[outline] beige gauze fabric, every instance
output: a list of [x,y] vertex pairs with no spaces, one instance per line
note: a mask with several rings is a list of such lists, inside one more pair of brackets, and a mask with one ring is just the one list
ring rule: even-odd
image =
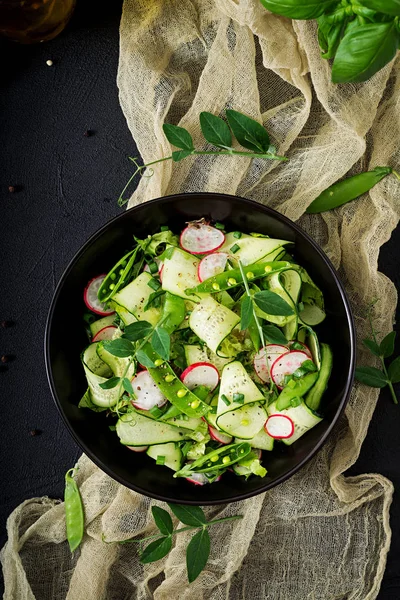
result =
[[[232,107],[263,122],[279,151],[291,160],[286,164],[235,157],[190,157],[178,164],[167,161],[155,166],[153,177],[142,179],[130,202],[130,206],[167,194],[188,191],[228,192],[254,199],[298,222],[324,249],[340,273],[352,303],[359,341],[368,334],[364,309],[373,297],[379,298],[377,328],[384,334],[391,330],[396,300],[394,285],[376,269],[380,246],[388,240],[399,219],[399,182],[389,176],[362,199],[323,215],[303,215],[307,206],[322,190],[354,168],[354,172],[382,165],[400,166],[400,61],[390,65],[364,84],[335,86],[330,81],[330,64],[320,58],[314,23],[295,22],[267,13],[257,0],[126,0],[123,9],[118,80],[121,104],[130,129],[145,163],[170,154],[172,150],[162,133],[164,121],[188,127],[198,148],[203,144],[199,127],[199,113],[204,110],[219,114]],[[206,569],[192,585],[186,584],[185,551],[190,535],[179,535],[168,558],[143,567],[138,561],[136,545],[104,544],[102,532],[109,542],[155,531],[149,507],[154,503],[114,482],[83,456],[77,478],[85,505],[87,530],[81,550],[71,559],[65,537],[64,504],[44,498],[27,501],[13,512],[8,523],[9,541],[2,553],[6,584],[5,600],[175,600],[369,600],[377,597],[390,543],[389,511],[393,485],[379,473],[346,478],[343,473],[356,461],[378,398],[378,390],[356,385],[342,420],[321,452],[290,480],[267,493],[239,503],[206,509],[208,516],[242,514],[244,519],[211,529],[212,553]],[[359,360],[365,364],[371,358],[359,347]]]

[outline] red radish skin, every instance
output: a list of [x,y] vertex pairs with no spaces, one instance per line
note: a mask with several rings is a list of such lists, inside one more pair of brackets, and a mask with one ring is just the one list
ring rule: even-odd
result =
[[309,356],[304,352],[295,350],[295,351],[288,352],[278,357],[272,365],[270,371],[273,382],[282,390],[285,375],[292,375],[297,369],[301,367],[301,364],[307,360],[310,360]]
[[295,341],[297,340],[293,340],[288,343],[288,347],[291,348],[294,343],[298,344],[302,346],[302,350],[299,350],[305,352],[309,357],[311,360],[313,359],[312,354],[310,350],[307,345],[301,342]]
[[229,444],[231,443],[233,439],[232,437],[222,433],[210,425],[208,426],[210,437],[214,440],[223,444]]
[[222,246],[225,240],[225,236],[222,231],[209,225],[201,224],[197,225],[190,225],[182,231],[180,238],[180,245],[182,249],[192,254],[208,254],[215,251]]
[[97,342],[102,341],[111,340],[117,329],[117,327],[112,325],[110,325],[105,327],[98,331],[94,337],[93,336],[92,342]]
[[204,362],[198,362],[200,363],[195,363],[187,367],[180,376],[181,381],[183,382],[188,389],[192,390],[201,385],[208,387],[212,391],[216,388],[219,382],[219,373],[215,366],[210,363]]
[[[186,478],[186,480],[195,485],[199,485],[201,486],[205,485],[209,483],[209,481],[206,476],[202,473],[193,473],[190,478]],[[221,475],[214,480],[214,483],[220,480],[221,479]]]
[[134,452],[140,453],[145,452],[148,448],[148,446],[136,446],[138,447],[132,446],[126,446],[126,448]]
[[[274,361],[280,356],[288,352],[288,348],[282,345],[272,344],[268,344],[257,353],[254,358],[253,363],[254,369],[259,378],[265,383],[268,383],[270,380],[270,376],[269,372]],[[267,361],[264,359],[267,358]]]
[[91,279],[88,283],[84,291],[84,301],[88,309],[97,314],[103,316],[113,315],[115,311],[111,311],[106,309],[104,304],[100,302],[97,296],[97,293],[100,288],[102,283],[106,276],[106,274],[102,274]]
[[277,413],[279,414],[270,415],[265,424],[264,428],[267,434],[275,439],[286,439],[290,438],[294,434],[295,428],[293,420],[289,416]]
[[132,403],[136,408],[144,410],[150,410],[155,407],[162,407],[168,400],[163,396],[161,392],[154,382],[147,370],[141,370],[131,381],[136,398]]
[[164,268],[164,264],[162,263],[160,268],[159,269],[159,275],[160,281],[162,284],[162,276]]
[[207,279],[216,275],[223,272],[227,263],[228,255],[227,253],[214,252],[204,257],[199,263],[197,273],[199,281],[202,282]]
[[[163,261],[157,258],[154,258],[154,262],[157,264],[158,268],[158,274],[160,278],[161,282],[162,281],[161,276],[162,271],[164,266]],[[147,272],[151,274],[150,268],[148,264],[146,264],[143,269],[144,272]]]

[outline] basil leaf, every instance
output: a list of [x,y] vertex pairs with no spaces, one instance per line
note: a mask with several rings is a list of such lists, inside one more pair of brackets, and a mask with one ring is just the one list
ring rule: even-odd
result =
[[373,340],[367,339],[363,339],[363,343],[370,351],[374,356],[380,357],[381,353],[379,345]]
[[262,4],[271,12],[294,19],[302,20],[315,19],[319,17],[330,10],[338,2],[335,0],[261,0]]
[[265,291],[256,292],[254,295],[254,300],[256,304],[263,312],[271,315],[284,316],[289,316],[295,314],[291,306],[282,298],[277,294],[269,290],[263,290]]
[[133,395],[134,393],[134,391],[131,382],[128,378],[124,377],[122,381],[122,384],[124,389],[128,394]]
[[[282,345],[286,345],[288,341],[283,333],[277,326],[273,325],[264,325],[262,328],[265,337],[269,343],[274,344]],[[303,349],[303,347],[300,348]]]
[[144,564],[157,561],[166,556],[172,547],[172,540],[170,535],[166,537],[162,537],[152,542],[145,548],[140,557],[140,562]]
[[380,353],[384,358],[388,358],[389,357],[393,354],[396,335],[396,331],[392,331],[386,336],[384,338],[381,342],[380,347]]
[[318,19],[318,39],[322,52],[321,56],[325,59],[330,59],[334,57],[340,41],[344,33],[346,24],[342,22],[335,23],[333,24],[327,21],[326,17],[323,16]]
[[399,356],[389,365],[388,370],[388,374],[390,379],[392,383],[399,383],[400,381],[400,356]]
[[195,534],[188,545],[186,555],[186,563],[189,583],[192,583],[199,575],[206,565],[210,552],[210,539],[209,534],[206,528],[204,528]]
[[108,390],[106,389],[111,389],[117,386],[120,382],[120,377],[112,377],[103,383],[102,383],[98,385],[103,389]]
[[155,368],[156,365],[154,363],[151,358],[149,358],[147,354],[142,350],[138,350],[136,353],[136,358],[139,363],[143,366],[147,368]]
[[179,162],[192,154],[192,151],[186,150],[179,150],[177,151],[173,151],[172,154],[172,160],[175,162]]
[[220,148],[230,149],[232,144],[232,138],[230,129],[223,119],[208,112],[202,112],[200,115],[200,124],[203,135],[206,140],[213,145]]
[[128,339],[119,338],[111,341],[104,342],[104,349],[108,351],[111,354],[117,357],[122,358],[126,358],[132,356],[134,352],[134,348],[132,344]]
[[184,524],[198,527],[203,525],[206,521],[205,515],[203,511],[200,507],[196,506],[173,504],[168,504],[168,505],[177,518]]
[[226,114],[229,125],[238,142],[245,148],[249,149],[257,153],[264,153],[269,152],[270,142],[269,135],[262,125],[253,119],[241,113],[234,110],[227,110]]
[[152,508],[152,512],[154,520],[161,533],[164,535],[168,535],[172,533],[173,529],[173,525],[171,517],[169,513],[163,509],[154,505]]
[[240,326],[241,330],[247,329],[252,321],[253,315],[253,307],[252,300],[248,295],[241,301],[241,324]]
[[400,34],[395,25],[394,21],[383,23],[373,23],[352,28],[344,36],[338,47],[332,69],[332,79],[333,83],[356,82],[362,82],[368,79],[392,60],[396,53],[400,42]]
[[390,15],[396,16],[400,16],[400,0],[363,0],[363,4],[367,7],[378,12]]
[[[382,388],[387,385],[387,381],[383,372],[377,368],[371,367],[358,367],[355,372],[355,376],[356,380],[368,386],[376,388]],[[400,375],[400,362],[399,364],[399,377]]]
[[153,328],[149,322],[145,321],[137,321],[126,326],[122,338],[125,338],[133,342],[143,339],[150,333]]
[[194,149],[192,136],[190,134],[187,130],[181,127],[170,124],[163,124],[163,130],[166,137],[171,144],[176,147],[184,150],[191,151]]
[[151,340],[151,344],[153,349],[159,356],[165,360],[169,360],[170,354],[170,337],[168,333],[165,329],[157,327],[154,331]]

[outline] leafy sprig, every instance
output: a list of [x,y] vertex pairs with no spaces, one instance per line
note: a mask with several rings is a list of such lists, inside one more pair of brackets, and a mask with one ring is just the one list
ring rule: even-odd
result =
[[[286,157],[278,155],[275,147],[271,144],[269,136],[264,127],[257,121],[235,110],[226,110],[227,123],[220,117],[208,112],[201,112],[200,117],[200,127],[205,140],[219,150],[201,150],[194,147],[193,139],[188,130],[182,127],[170,124],[163,124],[163,131],[170,144],[179,149],[173,151],[171,155],[151,162],[144,165],[140,165],[137,158],[128,157],[134,164],[136,169],[122,191],[118,199],[119,206],[123,206],[128,200],[124,195],[129,186],[137,175],[152,176],[154,172],[152,165],[169,160],[177,162],[194,155],[212,155],[243,156],[249,158],[257,158],[282,161],[287,161]],[[236,150],[233,146],[232,135],[245,150],[247,151]]]
[[379,344],[377,338],[377,332],[374,327],[372,314],[373,308],[373,304],[368,308],[367,317],[370,325],[372,338],[368,338],[363,340],[364,345],[368,348],[370,352],[380,360],[382,369],[374,367],[357,367],[355,373],[355,377],[359,382],[374,388],[383,388],[388,386],[394,403],[398,405],[398,400],[393,385],[400,382],[400,356],[396,357],[387,367],[385,361],[394,354],[394,349],[396,332],[392,331],[383,338]]
[[[206,566],[210,552],[210,537],[207,529],[211,525],[243,518],[242,514],[208,521],[202,509],[196,506],[173,504],[168,504],[172,512],[186,527],[179,527],[175,529],[171,516],[167,511],[157,506],[152,506],[152,512],[155,523],[160,533],[140,539],[130,539],[116,542],[120,544],[137,543],[141,546],[145,541],[152,540],[140,553],[140,561],[144,564],[155,562],[165,557],[172,548],[173,536],[183,532],[198,530],[189,542],[186,552],[186,563],[188,580],[191,584]],[[103,534],[103,541],[107,543],[105,539]]]

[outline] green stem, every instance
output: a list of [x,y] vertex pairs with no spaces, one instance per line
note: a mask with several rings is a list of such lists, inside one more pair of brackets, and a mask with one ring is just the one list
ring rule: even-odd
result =
[[269,153],[256,153],[241,151],[232,150],[210,151],[201,151],[193,150],[193,155],[219,155],[242,156],[250,158],[261,158],[274,160],[285,161],[289,160],[286,157]]
[[[382,369],[386,378],[387,382],[393,401],[397,406],[398,400],[394,389],[392,381],[390,379],[384,360],[384,356],[379,356],[380,361],[382,366]],[[371,316],[371,309],[368,312],[368,319],[370,326],[372,334],[373,339],[376,345],[379,347],[379,344],[376,338],[375,332]]]
[[243,517],[243,515],[234,515],[236,516],[226,517],[222,518],[213,520],[206,523],[205,525],[209,526],[209,525],[227,521],[235,520],[244,518]]
[[400,180],[400,174],[396,171],[393,168],[392,173],[398,180]]

